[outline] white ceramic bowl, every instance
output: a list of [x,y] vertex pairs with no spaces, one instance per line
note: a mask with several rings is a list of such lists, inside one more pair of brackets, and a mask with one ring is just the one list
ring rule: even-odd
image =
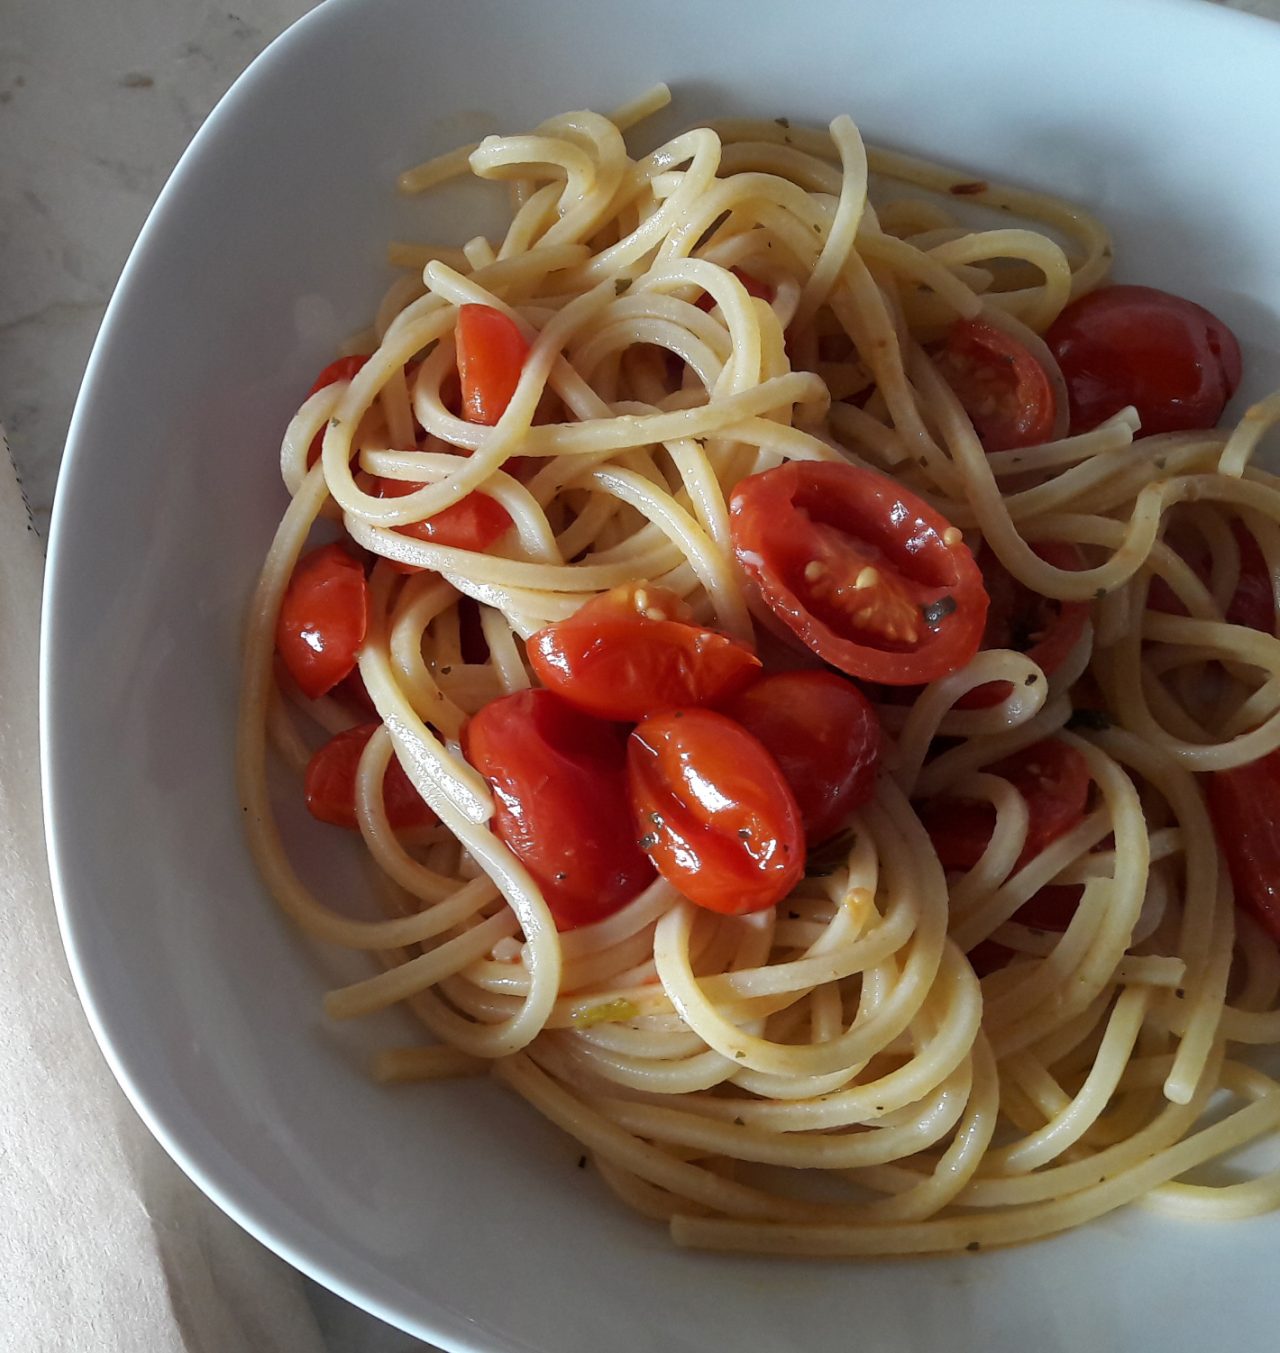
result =
[[[332,1028],[319,1011],[334,965],[289,929],[259,885],[242,840],[231,777],[241,611],[285,498],[274,466],[282,425],[341,336],[365,322],[385,280],[383,244],[434,209],[396,201],[395,171],[490,128],[520,129],[567,107],[609,108],[662,78],[678,93],[670,125],[732,110],[818,121],[848,110],[873,138],[1077,197],[1100,211],[1116,232],[1120,275],[1192,294],[1234,324],[1251,362],[1246,394],[1279,383],[1279,28],[1178,0],[988,0],[980,7],[935,0],[657,0],[627,6],[599,0],[329,0],[258,60],[197,135],[147,224],[107,315],[80,397],[56,503],[45,613],[43,713],[48,836],[66,940],[83,999],[115,1073],[158,1138],[209,1195],[276,1251],[355,1302],[450,1349],[537,1353],[834,1350],[1145,1350],[1220,1346],[1228,1286],[1233,1346],[1275,1347],[1272,1266],[1280,1219],[1216,1226],[1178,1224],[1133,1211],[1036,1247],[961,1259],[850,1264],[729,1259],[674,1251],[661,1229],[627,1215],[577,1163],[578,1149],[501,1090],[479,1083],[386,1091],[367,1081],[362,1052],[395,1025]],[[438,222],[437,239],[464,228],[460,219]]]

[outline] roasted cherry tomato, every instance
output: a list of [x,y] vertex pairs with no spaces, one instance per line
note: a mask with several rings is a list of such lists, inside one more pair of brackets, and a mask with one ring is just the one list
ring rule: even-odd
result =
[[338,543],[312,550],[298,561],[283,598],[276,628],[276,647],[291,677],[305,696],[314,700],[334,687],[353,670],[367,625],[367,589],[362,565]]
[[665,879],[696,905],[724,914],[742,914],[767,908],[786,896],[802,876],[806,859],[800,808],[778,765],[758,740],[732,719],[710,710],[692,708],[663,712],[644,721],[630,736],[628,751],[630,794],[640,839]]
[[[368,354],[358,354],[340,358],[331,363],[322,370],[308,392],[308,398],[324,388],[339,381],[350,381],[369,359]],[[309,469],[321,457],[324,431],[323,427],[314,436],[309,446],[306,463]]]
[[[990,603],[981,649],[1010,649],[1027,655],[1049,678],[1060,668],[1081,637],[1090,614],[1089,603],[1048,599],[1026,587],[1010,574],[986,544],[977,555]],[[1057,568],[1079,570],[1085,565],[1076,547],[1055,541],[1033,544],[1034,553]],[[983,708],[1005,701],[1013,689],[1009,682],[989,682],[968,692],[956,703],[959,708]]]
[[1251,913],[1273,938],[1280,942],[1280,811],[1280,750],[1256,761],[1236,768],[1212,773],[1206,777],[1206,796],[1218,843],[1229,867],[1237,906]]
[[1052,435],[1056,413],[1056,399],[1048,374],[1032,353],[1017,339],[983,319],[955,322],[934,360],[965,409],[986,452],[1004,451],[1043,443]]
[[508,406],[517,386],[529,348],[518,327],[508,316],[489,306],[471,304],[460,307],[455,335],[458,367],[461,383],[463,417],[469,422],[487,425],[495,425]]
[[[1025,844],[1014,868],[1020,868],[1084,819],[1091,777],[1084,756],[1067,742],[1050,737],[992,765],[989,771],[1010,781],[1026,800],[1029,818]],[[952,873],[972,870],[987,848],[995,825],[995,810],[989,803],[962,799],[937,799],[920,806],[919,815],[932,840],[944,869]]]
[[[1231,524],[1240,555],[1240,570],[1237,584],[1225,614],[1225,619],[1230,623],[1250,628],[1266,634],[1275,634],[1277,613],[1275,597],[1270,572],[1261,549],[1252,533],[1237,519]],[[1151,581],[1147,604],[1151,609],[1173,614],[1186,614],[1185,608],[1163,578],[1157,576]],[[1210,561],[1205,548],[1199,548],[1192,554],[1183,556],[1202,581],[1208,583],[1210,575]]]
[[[430,519],[395,527],[397,533],[429,543],[474,551],[483,551],[501,537],[512,525],[510,516],[502,504],[488,494],[476,491],[436,513]],[[424,487],[423,483],[370,476],[361,477],[361,486],[369,493],[380,498],[402,497]],[[388,560],[397,571],[412,573],[421,571],[415,566]]]
[[847,674],[891,685],[909,685],[930,681],[966,664],[978,649],[989,605],[979,568],[957,530],[919,498],[884,475],[848,464],[796,460],[740,482],[731,499],[731,528],[736,557],[775,615],[826,661]]
[[581,708],[602,718],[635,721],[664,708],[718,703],[739,690],[762,666],[747,646],[716,631],[692,623],[689,610],[672,591],[646,583],[623,585],[592,599],[571,616],[533,634],[526,644],[531,664],[544,685]]
[[[373,722],[348,729],[331,738],[312,757],[305,774],[304,789],[308,809],[318,820],[354,830],[358,825],[355,808],[356,783],[359,760],[367,744],[381,724]],[[437,821],[436,815],[421,797],[393,754],[383,778],[383,804],[390,825],[395,831],[431,825]]]
[[1049,328],[1045,338],[1062,371],[1069,395],[1071,432],[1087,431],[1129,404],[1138,409],[1142,435],[1214,427],[1240,382],[1243,367],[1239,345],[1232,331],[1211,312],[1186,299],[1150,287],[1121,285],[1100,288],[1070,303]]
[[470,762],[486,778],[494,791],[496,810],[491,825],[539,885],[560,931],[603,919],[631,900],[653,880],[653,866],[637,844],[628,798],[625,743],[620,729],[580,712],[547,690],[528,690],[498,699],[483,707],[463,728],[463,749]]
[[871,702],[849,681],[826,670],[784,672],[760,679],[722,708],[756,737],[777,762],[800,807],[807,843],[815,846],[836,832],[852,813],[872,798],[882,745],[882,732]]

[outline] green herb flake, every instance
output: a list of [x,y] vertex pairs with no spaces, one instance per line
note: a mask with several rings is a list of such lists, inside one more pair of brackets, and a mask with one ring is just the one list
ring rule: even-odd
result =
[[573,1026],[580,1029],[590,1028],[598,1024],[624,1022],[635,1018],[639,1013],[638,1007],[632,1002],[624,998],[617,998],[613,1000],[582,1008],[574,1012],[572,1019]]
[[922,617],[927,625],[934,627],[940,624],[943,619],[956,611],[957,603],[953,596],[946,594],[935,601],[920,607]]

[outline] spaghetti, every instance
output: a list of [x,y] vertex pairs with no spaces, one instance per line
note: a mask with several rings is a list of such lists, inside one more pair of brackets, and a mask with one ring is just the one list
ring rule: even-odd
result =
[[[1239,911],[1202,791],[1204,775],[1256,764],[1280,746],[1280,646],[1274,616],[1280,565],[1280,480],[1250,462],[1280,399],[1252,407],[1237,427],[1138,436],[1138,414],[1125,407],[1085,432],[1068,428],[1064,378],[1043,336],[1068,304],[1106,282],[1111,252],[1105,230],[1077,207],[864,145],[844,116],[823,133],[772,121],[700,126],[635,159],[623,134],[667,101],[662,89],[609,118],[579,112],[448,155],[403,175],[413,192],[466,173],[509,184],[513,209],[504,235],[452,248],[394,244],[403,272],[357,346],[371,355],[310,395],[286,429],[280,461],[289,499],[250,613],[238,748],[240,786],[253,853],[279,905],[310,936],[376,956],[384,970],[327,995],[326,1010],[340,1020],[401,1004],[422,1022],[431,1040],[380,1054],[375,1073],[388,1082],[490,1072],[584,1145],[612,1190],[687,1246],[833,1256],[968,1250],[1042,1237],[1136,1200],[1185,1216],[1247,1216],[1280,1204],[1280,1170],[1231,1183],[1191,1173],[1280,1128],[1280,1084],[1248,1062],[1248,1050],[1280,1042],[1280,953],[1253,913]],[[733,916],[692,905],[662,872],[601,918],[562,930],[527,861],[495,827],[495,788],[462,749],[477,712],[535,685],[525,643],[612,589],[649,585],[679,599],[705,631],[796,656],[802,649],[734,550],[740,485],[797,462],[886,474],[948,523],[946,548],[969,553],[1045,616],[1077,619],[1051,663],[1038,636],[992,645],[924,685],[867,685],[886,743],[876,789],[776,905]],[[337,527],[371,558],[357,667],[377,724],[360,736],[352,813],[368,855],[376,917],[323,902],[302,883],[277,825],[267,784],[268,745],[301,774],[318,740],[356,721],[333,690],[309,700],[272,658],[283,602],[315,527]],[[945,346],[957,323],[981,324],[1015,341],[1046,375],[1056,412],[1033,439],[1002,448],[978,433],[989,410],[959,396]],[[519,370],[495,419],[469,416],[456,395],[460,307],[496,312],[523,341]],[[1033,847],[1038,747],[1079,768],[1082,811]],[[430,523],[496,505],[497,539],[470,549]],[[1265,626],[1229,614],[1253,557],[1270,589]],[[390,767],[432,811],[397,824]]]

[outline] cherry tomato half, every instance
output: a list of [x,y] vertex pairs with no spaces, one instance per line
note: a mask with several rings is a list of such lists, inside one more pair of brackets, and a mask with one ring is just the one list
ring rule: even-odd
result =
[[1068,389],[1071,433],[1087,431],[1129,404],[1137,408],[1143,435],[1214,427],[1240,382],[1243,367],[1239,345],[1232,331],[1210,311],[1186,299],[1150,287],[1119,285],[1101,288],[1070,303],[1049,328],[1045,339],[1059,364]]
[[[395,527],[397,533],[429,543],[474,551],[484,551],[512,526],[510,515],[502,504],[488,494],[476,491],[441,510],[428,519]],[[365,491],[380,498],[402,497],[424,487],[423,483],[369,476],[362,476],[360,482]],[[397,571],[410,573],[423,571],[415,566],[388,560]]]
[[497,807],[491,826],[538,883],[560,931],[603,919],[631,900],[653,880],[653,866],[637,844],[627,792],[626,749],[620,729],[584,714],[546,690],[527,690],[490,702],[464,726],[462,743],[467,760],[487,779],[494,792]]
[[276,647],[289,673],[304,695],[314,700],[341,682],[354,668],[367,625],[367,588],[362,565],[338,543],[312,550],[298,561],[283,598],[276,628]]
[[[322,370],[308,392],[308,398],[324,388],[339,381],[350,381],[369,360],[369,354],[357,354],[336,359]],[[306,463],[309,469],[319,460],[322,453],[324,430],[322,427],[314,436],[309,446]]]
[[[990,603],[981,649],[1010,649],[1024,654],[1038,665],[1047,677],[1054,675],[1080,640],[1091,611],[1088,602],[1066,602],[1041,596],[1011,576],[986,544],[977,555]],[[1085,563],[1075,546],[1058,542],[1039,542],[1032,547],[1038,556],[1059,569],[1083,569]],[[957,701],[958,708],[983,708],[1005,701],[1012,691],[1011,683],[996,681],[973,688]]]
[[628,763],[631,800],[641,840],[663,877],[692,902],[717,913],[738,915],[768,908],[787,895],[803,875],[805,856],[801,811],[781,770],[762,744],[737,722],[710,710],[690,708],[657,714],[638,725],[628,741]]
[[509,406],[530,348],[519,329],[508,316],[490,306],[471,304],[460,307],[456,331],[457,365],[461,383],[463,417],[469,422],[493,426]]
[[[1271,575],[1264,555],[1256,539],[1239,519],[1232,521],[1232,529],[1240,555],[1240,570],[1236,587],[1225,613],[1227,622],[1270,634],[1275,634],[1277,611]],[[1158,576],[1151,581],[1147,604],[1151,609],[1173,614],[1186,614],[1186,610],[1164,579]],[[1182,555],[1202,581],[1208,583],[1210,575],[1210,560],[1204,547]]]
[[718,703],[740,689],[760,668],[760,662],[747,646],[714,630],[690,623],[690,612],[675,593],[645,582],[620,586],[589,601],[573,615],[533,634],[527,642],[527,651],[534,670],[544,685],[579,707],[602,718],[635,721],[664,708]]
[[775,615],[827,662],[847,674],[893,686],[928,682],[966,664],[978,649],[989,605],[980,570],[960,535],[926,503],[884,475],[848,464],[793,461],[740,482],[731,499],[731,531],[737,559]]
[[[310,760],[304,777],[304,793],[308,810],[317,819],[343,828],[356,829],[358,825],[355,808],[356,781],[359,761],[366,745],[380,726],[376,721],[344,730],[322,745]],[[393,754],[383,778],[383,802],[389,825],[396,831],[435,824],[436,815],[421,797]]]
[[1219,846],[1228,863],[1237,905],[1252,914],[1273,938],[1280,942],[1280,813],[1280,750],[1253,762],[1233,769],[1211,773],[1206,778],[1206,796]]
[[953,325],[941,349],[935,355],[935,363],[967,412],[985,451],[996,452],[1040,444],[1052,436],[1057,407],[1052,384],[1043,366],[1018,339],[982,319],[962,320]]
[[760,679],[724,706],[724,712],[744,726],[770,752],[795,796],[809,845],[816,845],[834,834],[874,793],[876,771],[882,748],[882,732],[871,702],[850,681],[826,670],[784,672]]
[[[1026,801],[1029,818],[1025,844],[1014,868],[1020,868],[1084,819],[1091,779],[1085,757],[1063,740],[1050,737],[992,765],[989,771],[1010,781]],[[937,799],[919,806],[919,816],[932,840],[945,871],[966,872],[976,865],[990,842],[995,823],[995,810],[989,803],[959,799]]]

